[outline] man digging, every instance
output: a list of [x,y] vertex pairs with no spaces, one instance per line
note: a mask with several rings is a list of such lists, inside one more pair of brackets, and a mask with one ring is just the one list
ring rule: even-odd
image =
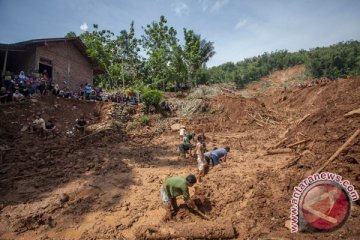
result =
[[217,148],[217,149],[210,152],[210,157],[213,167],[218,166],[219,166],[220,162],[220,161],[225,162],[226,162],[226,160],[228,152],[230,152],[230,147],[227,146],[223,148]]
[[173,218],[175,214],[178,209],[176,198],[177,197],[182,195],[187,205],[191,208],[197,210],[196,206],[193,201],[190,197],[189,191],[189,187],[191,187],[195,184],[197,180],[195,176],[191,174],[186,177],[180,176],[175,176],[167,178],[164,183],[160,189],[160,196],[162,200],[164,206],[166,210],[166,214],[163,221],[167,221]]
[[79,119],[76,120],[76,122],[75,129],[81,133],[84,134],[85,132],[85,126],[87,125],[88,121],[86,121],[84,115],[81,115]]
[[185,134],[185,136],[183,138],[183,142],[179,145],[180,157],[181,158],[185,159],[187,152],[191,157],[192,155],[192,150],[195,146],[191,144],[191,141],[195,135],[196,134]]

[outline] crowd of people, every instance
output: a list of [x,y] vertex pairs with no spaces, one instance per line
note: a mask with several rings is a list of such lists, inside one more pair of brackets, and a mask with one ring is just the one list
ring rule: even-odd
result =
[[55,83],[53,81],[45,69],[41,74],[32,73],[26,75],[23,70],[17,75],[7,72],[4,78],[4,86],[1,87],[0,92],[0,103],[15,102],[21,102],[35,95],[53,95],[59,97],[82,100],[103,101],[111,102],[134,105],[138,104],[140,100],[140,93],[136,94],[132,92],[119,92],[111,94],[106,94],[101,87],[95,87],[88,83],[86,84],[81,84],[77,90],[71,90],[67,81],[63,81],[61,84]]

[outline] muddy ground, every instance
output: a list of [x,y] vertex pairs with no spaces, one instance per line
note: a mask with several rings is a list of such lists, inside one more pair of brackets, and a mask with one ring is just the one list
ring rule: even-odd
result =
[[[335,152],[360,125],[360,117],[345,118],[344,114],[360,107],[360,79],[336,80],[325,85],[299,89],[294,88],[284,92],[281,88],[266,92],[262,88],[255,98],[244,98],[240,94],[225,92],[218,96],[203,100],[203,106],[186,118],[179,115],[171,117],[154,114],[150,116],[150,126],[142,126],[139,121],[142,109],[131,106],[119,106],[108,103],[82,102],[50,97],[43,97],[20,104],[0,105],[1,162],[0,173],[0,239],[136,239],[137,230],[149,225],[161,225],[165,210],[160,207],[159,188],[166,177],[174,175],[185,175],[196,172],[196,161],[192,159],[182,160],[178,158],[177,144],[179,143],[178,132],[171,130],[170,126],[175,123],[185,124],[191,132],[206,132],[208,149],[228,145],[231,149],[228,159],[218,168],[210,169],[203,182],[195,185],[191,192],[200,209],[209,217],[211,222],[230,222],[236,234],[235,239],[281,238],[286,239],[357,239],[360,234],[360,207],[358,202],[353,204],[352,213],[347,223],[339,230],[328,233],[301,233],[291,234],[285,223],[290,214],[290,201],[293,188],[310,173],[314,172]],[[339,174],[349,180],[360,192],[360,140],[359,135],[325,170]],[[44,139],[27,132],[26,128],[36,112],[42,112],[45,117],[55,116],[61,135],[54,138]],[[185,205],[181,205],[175,219],[166,224],[172,226],[205,222],[200,216],[189,211]],[[266,155],[267,149],[283,140],[281,147],[304,139],[311,139],[307,142],[293,147],[291,153]],[[90,130],[83,135],[65,133],[72,131],[73,123],[81,114],[85,114],[91,125]],[[298,155],[300,159],[293,164],[289,164]]]

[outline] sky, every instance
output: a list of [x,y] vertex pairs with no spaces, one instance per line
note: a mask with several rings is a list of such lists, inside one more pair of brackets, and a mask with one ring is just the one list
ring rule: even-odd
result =
[[360,0],[355,0],[0,0],[0,43],[13,43],[32,39],[62,37],[71,30],[80,35],[85,30],[91,31],[94,23],[99,25],[99,29],[109,29],[116,34],[123,30],[128,30],[131,22],[134,21],[137,37],[143,34],[142,28],[153,22],[158,22],[162,14],[168,21],[168,26],[174,27],[178,33],[177,37],[181,40],[183,39],[183,28],[192,29],[203,38],[214,43],[216,54],[207,64],[208,67],[215,66],[228,62],[237,62],[249,57],[257,56],[263,53],[286,49],[292,52],[302,49],[307,50],[316,47],[326,46],[343,41],[354,40],[360,40]]

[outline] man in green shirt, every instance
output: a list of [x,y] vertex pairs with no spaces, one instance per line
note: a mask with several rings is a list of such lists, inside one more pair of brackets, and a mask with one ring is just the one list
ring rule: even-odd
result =
[[174,214],[178,209],[176,198],[177,197],[182,195],[184,199],[188,206],[192,208],[196,208],[195,203],[190,199],[189,188],[187,187],[192,187],[197,181],[195,176],[191,174],[186,177],[180,176],[175,176],[167,178],[160,190],[160,195],[167,212],[164,220],[168,220],[172,218]]

